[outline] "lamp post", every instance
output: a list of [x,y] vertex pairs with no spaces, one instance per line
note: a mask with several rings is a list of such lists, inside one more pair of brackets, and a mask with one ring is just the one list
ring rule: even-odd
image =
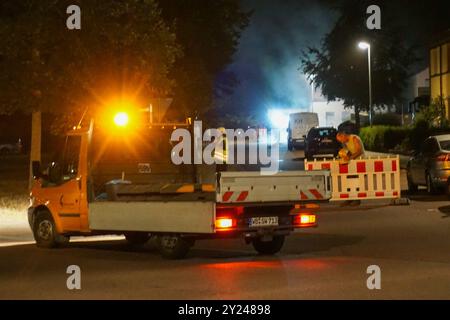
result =
[[372,125],[372,87],[371,68],[371,46],[369,43],[365,42],[359,42],[358,47],[362,50],[367,50],[368,54],[368,63],[369,83],[369,123],[371,127]]

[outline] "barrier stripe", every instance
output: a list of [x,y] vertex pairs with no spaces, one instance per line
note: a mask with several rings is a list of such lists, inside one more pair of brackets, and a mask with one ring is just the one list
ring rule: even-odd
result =
[[316,189],[311,189],[309,190],[313,196],[317,199],[323,199],[323,197],[321,193]]
[[367,193],[363,192],[364,193],[358,193],[358,198],[366,198],[367,197]]
[[331,164],[329,163],[323,163],[321,166],[322,169],[325,170],[330,170],[331,168]]
[[309,199],[307,195],[302,191],[300,193],[300,199],[303,200],[308,200]]
[[348,172],[348,164],[339,164],[339,173],[342,174],[347,174]]
[[377,172],[383,172],[384,170],[383,161],[375,161],[374,164],[374,171]]
[[229,192],[225,192],[223,196],[223,200],[224,202],[228,202],[232,196],[234,192],[228,191]]
[[365,173],[366,171],[366,163],[364,162],[357,162],[357,173]]
[[397,170],[397,162],[398,161],[394,160],[392,162],[392,171],[396,172]]
[[242,191],[237,199],[237,202],[240,202],[245,201],[248,196],[249,192],[247,191],[243,191],[243,193]]

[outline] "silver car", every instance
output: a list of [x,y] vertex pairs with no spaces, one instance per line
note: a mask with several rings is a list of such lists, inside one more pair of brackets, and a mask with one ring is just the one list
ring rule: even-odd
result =
[[431,136],[424,141],[421,150],[415,152],[408,162],[407,169],[408,190],[415,193],[420,185],[426,186],[429,193],[435,193],[439,191],[444,191],[450,194],[449,180],[450,176],[450,134],[442,135]]

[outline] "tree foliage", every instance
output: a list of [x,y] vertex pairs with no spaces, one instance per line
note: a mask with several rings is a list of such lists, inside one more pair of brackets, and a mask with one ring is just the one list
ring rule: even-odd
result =
[[368,110],[369,104],[368,81],[368,67],[367,52],[357,48],[358,42],[365,41],[371,44],[373,103],[378,108],[393,104],[400,98],[406,85],[410,67],[417,61],[414,51],[414,46],[406,44],[402,35],[405,31],[397,23],[392,11],[386,7],[387,1],[383,2],[381,7],[383,15],[382,26],[381,30],[369,30],[366,26],[366,8],[373,2],[367,1],[350,0],[342,2],[338,8],[339,16],[332,30],[326,35],[320,48],[309,48],[302,56],[301,60],[303,72],[313,81],[316,88],[320,87],[322,92],[329,101],[342,100],[346,107],[354,107],[357,120],[359,123],[359,111]]
[[[10,112],[16,110],[30,111],[34,110],[62,112],[67,116],[73,113],[79,118],[86,107],[94,113],[97,106],[107,107],[110,100],[127,95],[127,99],[138,101],[142,98],[165,95],[170,91],[173,84],[169,77],[170,70],[181,52],[176,40],[176,36],[162,18],[160,10],[154,0],[132,0],[126,1],[104,0],[80,0],[76,1],[60,0],[47,1],[31,0],[12,1],[8,0],[0,2],[0,65],[2,71],[0,77],[0,112]],[[71,3],[81,6],[82,30],[68,30],[66,26],[66,9]]]
[[[168,0],[79,0],[75,1],[63,0],[42,1],[36,0],[5,0],[0,3],[0,113],[8,113],[19,110],[27,112],[34,110],[58,112],[65,118],[80,117],[86,108],[93,112],[100,106],[105,109],[111,99],[121,98],[125,95],[145,105],[153,98],[175,97],[176,114],[182,111],[191,117],[195,110],[202,112],[211,106],[217,74],[230,62],[238,44],[241,30],[248,24],[249,13],[241,12],[239,0],[196,0],[190,1]],[[66,8],[73,3],[81,7],[82,29],[73,31],[66,29]],[[233,83],[228,76],[215,87],[228,89]]]
[[159,0],[165,20],[173,25],[177,38],[183,49],[183,56],[176,63],[170,75],[176,82],[173,107],[178,112],[183,112],[190,116],[194,114],[204,114],[211,108],[213,99],[215,94],[229,94],[236,83],[234,75],[222,72],[225,67],[232,62],[233,55],[237,49],[242,31],[248,24],[251,13],[242,11],[239,0],[193,0],[189,1],[169,0]]

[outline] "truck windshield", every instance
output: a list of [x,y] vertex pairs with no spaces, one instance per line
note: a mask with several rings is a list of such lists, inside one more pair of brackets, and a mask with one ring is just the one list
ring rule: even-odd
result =
[[129,132],[123,135],[108,135],[94,134],[94,137],[91,150],[96,162],[108,163],[145,161],[166,162],[170,161],[170,154],[172,147],[170,140],[171,130],[151,129],[141,130]]

